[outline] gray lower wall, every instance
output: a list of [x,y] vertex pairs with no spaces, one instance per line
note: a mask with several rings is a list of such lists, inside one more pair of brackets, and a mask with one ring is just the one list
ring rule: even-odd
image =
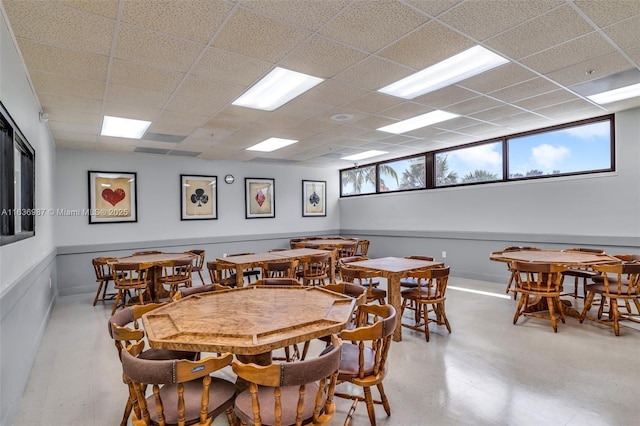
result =
[[[97,288],[93,269],[91,265],[91,259],[102,256],[119,257],[127,256],[136,251],[151,250],[158,250],[168,252],[182,252],[193,249],[205,249],[207,261],[221,257],[225,254],[252,252],[264,252],[270,249],[289,247],[290,238],[299,237],[301,234],[270,234],[210,237],[151,241],[136,243],[78,245],[59,247],[57,259],[58,271],[58,291],[61,296],[82,293],[96,292]],[[339,234],[339,230],[327,230],[320,233],[312,232],[304,235],[334,235]],[[208,283],[209,278],[205,273],[205,279]]]
[[[511,245],[524,246],[533,246],[549,249],[565,249],[575,247],[603,248],[608,254],[640,253],[640,238],[634,237],[575,236],[561,235],[468,232],[391,231],[356,229],[343,229],[341,234],[345,236],[354,236],[371,240],[369,258],[392,256],[423,255],[431,256],[450,265],[452,276],[495,282],[507,282],[509,275],[504,264],[489,260],[490,253]],[[442,257],[442,251],[446,251],[446,258]]]
[[0,384],[1,404],[0,411],[1,415],[0,424],[10,425],[18,410],[22,396],[28,381],[32,366],[37,354],[56,299],[56,282],[57,272],[56,251],[54,250],[9,286],[0,299],[0,344],[1,374],[2,380]]

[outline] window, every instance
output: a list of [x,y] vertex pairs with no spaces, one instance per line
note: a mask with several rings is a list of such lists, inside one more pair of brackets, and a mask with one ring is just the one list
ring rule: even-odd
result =
[[514,181],[518,180],[615,171],[614,115],[609,115],[541,129],[422,154],[410,157],[341,170],[341,197],[377,193],[383,193],[419,189],[428,189],[464,185]]
[[4,107],[0,103],[0,168],[1,172],[0,199],[0,241],[2,245],[8,244],[34,235],[35,231],[34,172],[34,151],[10,117]]
[[530,177],[569,174],[588,171],[610,170],[612,166],[611,155],[611,122],[607,120],[565,128],[508,139],[508,167],[510,179],[518,179]]
[[368,194],[376,192],[376,165],[371,166],[357,167],[350,169],[341,171],[341,196],[347,196],[361,194]]
[[386,192],[417,189],[421,189],[426,187],[426,180],[425,157],[423,154],[422,156],[409,158],[390,162],[382,163],[378,166],[379,182],[379,188],[380,192]]
[[503,179],[503,166],[502,141],[490,143],[442,152],[435,154],[435,186],[439,187],[451,185],[495,181]]

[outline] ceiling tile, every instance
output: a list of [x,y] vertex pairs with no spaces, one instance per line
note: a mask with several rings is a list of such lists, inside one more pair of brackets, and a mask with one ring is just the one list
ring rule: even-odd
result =
[[[591,116],[604,115],[605,111],[582,99],[572,101],[551,106],[537,109],[536,113],[540,114],[553,119],[557,120],[569,114],[574,114],[580,111],[581,117],[579,118],[584,118]],[[587,114],[583,116],[582,114]]]
[[62,141],[75,142],[88,143],[86,144],[96,143],[97,138],[95,134],[94,135],[82,133],[69,132],[63,131],[51,131],[56,141],[60,140]]
[[552,80],[564,86],[571,86],[577,84],[611,75],[634,67],[627,59],[618,52],[613,53],[584,61],[547,74],[545,75]]
[[310,1],[275,1],[253,0],[243,0],[242,5],[266,16],[312,31],[316,31],[350,2],[350,0]]
[[161,69],[181,72],[185,73],[189,70],[204,46],[163,34],[122,24],[118,32],[115,57]]
[[479,120],[488,121],[492,121],[501,118],[507,117],[518,114],[522,113],[524,111],[522,109],[516,108],[510,105],[503,104],[501,106],[482,111],[477,113],[469,114],[469,116],[475,118]]
[[478,94],[459,86],[453,85],[435,91],[415,98],[413,101],[424,105],[428,105],[434,108],[441,108],[475,98]]
[[377,1],[370,1],[366,2],[358,1],[352,3],[349,8],[322,28],[319,33],[369,52],[374,52],[390,44],[397,38],[424,24],[429,18],[407,6],[399,2]]
[[467,1],[439,16],[442,21],[459,29],[480,41],[500,33],[537,16],[564,3],[558,0],[515,1],[491,0]]
[[184,126],[199,127],[208,121],[209,117],[201,115],[180,113],[178,112],[164,111],[154,120],[154,124],[162,125],[167,127],[174,126]]
[[67,76],[106,81],[108,60],[108,57],[91,53],[81,52],[33,42],[23,38],[19,38],[18,41],[21,52],[26,63],[30,70],[38,70],[56,74],[62,74]]
[[503,103],[490,98],[485,96],[480,96],[461,102],[447,106],[447,111],[458,114],[463,115],[470,114],[476,112],[494,108],[504,105]]
[[330,110],[333,106],[316,102],[312,102],[300,99],[295,99],[284,105],[277,110],[279,114],[291,117],[295,117],[301,119],[308,119],[316,116]]
[[95,136],[101,129],[101,125],[78,124],[74,124],[68,121],[55,121],[50,118],[48,125],[52,132],[64,132],[82,134],[91,135]]
[[346,108],[373,114],[383,110],[403,103],[405,100],[401,98],[395,97],[377,92],[370,92],[365,95],[353,101],[343,105]]
[[119,6],[119,0],[102,0],[98,1],[92,0],[49,0],[50,2],[73,8],[112,19],[116,20]]
[[39,71],[31,72],[31,78],[37,91],[49,93],[95,99],[102,99],[104,92],[105,83],[102,81],[77,78],[47,73]]
[[219,100],[217,102],[231,102],[241,94],[247,88],[243,86],[219,80],[214,80],[198,76],[187,76],[175,94],[183,96],[196,97],[200,97]]
[[615,0],[615,7],[612,7],[611,1],[591,0],[575,0],[574,4],[599,26],[607,26],[624,20],[632,16],[640,15],[640,2],[633,0]]
[[238,53],[254,58],[275,63],[285,57],[290,50],[298,45],[308,37],[310,33],[257,15],[242,9],[238,9],[224,27],[214,42],[214,46],[223,49]]
[[45,112],[49,115],[49,120],[52,122],[56,122],[61,123],[66,122],[75,125],[81,125],[92,126],[95,128],[101,128],[102,122],[102,118],[99,114],[67,109],[57,107],[53,108],[47,108]]
[[399,105],[394,106],[378,113],[377,115],[391,118],[399,120],[404,120],[410,118],[433,111],[433,108],[409,101],[407,101]]
[[117,59],[113,61],[110,76],[110,82],[117,84],[160,92],[169,93],[173,93],[185,75],[177,72],[156,69],[145,65]]
[[317,77],[324,78],[330,78],[359,62],[366,58],[367,54],[321,37],[315,36],[305,42],[290,53],[287,57],[283,59],[279,65],[285,68]]
[[166,106],[166,111],[171,111],[189,114],[197,114],[211,117],[228,104],[216,98],[196,97],[181,95],[174,95]]
[[180,123],[176,124],[167,123],[154,121],[150,127],[148,131],[154,133],[171,135],[182,136],[186,136],[190,134],[196,130],[197,126],[189,126]]
[[123,117],[147,121],[152,121],[160,113],[160,109],[149,108],[145,103],[141,106],[132,104],[127,102],[127,97],[123,97],[124,103],[106,102],[104,108],[104,115]]
[[521,107],[528,110],[534,110],[549,106],[563,103],[579,99],[577,96],[568,91],[561,89],[559,89],[540,95],[528,98],[514,103],[514,105]]
[[[166,0],[125,0],[122,15],[122,21],[126,23],[147,28],[204,44],[208,43],[229,13],[233,7],[229,2],[221,0],[209,0],[205,1],[191,0],[170,1]],[[180,15],[180,19],[175,18]]]
[[367,91],[358,87],[348,85],[332,80],[327,80],[300,96],[299,99],[307,101],[323,103],[324,104],[338,106],[349,102],[368,93]]
[[209,47],[205,50],[204,54],[196,65],[193,70],[193,74],[212,79],[234,83],[245,86],[251,85],[257,80],[268,73],[274,67],[270,63],[223,50]]
[[491,96],[508,103],[513,102],[556,90],[558,87],[555,85],[542,78],[537,78],[499,90],[490,93]]
[[414,0],[405,0],[406,3],[413,6],[422,11],[434,17],[438,16],[444,12],[457,5],[463,2],[463,0],[442,0],[436,1]]
[[389,62],[389,61],[372,56],[357,64],[335,77],[336,80],[349,84],[371,90],[377,90],[391,83],[401,79],[413,73],[412,69]]
[[111,47],[115,21],[73,9],[46,2],[38,2],[37,7],[33,7],[34,2],[21,0],[3,0],[3,4],[11,23],[15,36],[60,47],[88,52],[92,52],[105,55],[109,54]]
[[128,104],[134,106],[144,107],[154,109],[161,109],[169,99],[170,94],[115,84],[110,84],[107,98],[108,102],[116,104]]
[[613,52],[614,48],[598,33],[592,33],[587,35],[528,57],[522,60],[522,64],[542,74],[544,74],[565,68],[574,64],[608,54]]
[[96,114],[100,113],[102,104],[101,100],[86,98],[64,95],[48,93],[39,93],[39,99],[41,104],[45,109],[50,108],[57,108],[73,110]]
[[567,5],[556,9],[513,28],[487,41],[487,45],[501,52],[514,59],[519,59],[571,40],[593,31],[592,27],[579,16],[577,12]]
[[513,63],[508,63],[501,66],[485,72],[457,83],[460,86],[483,93],[487,93],[535,78],[536,74],[517,64]]
[[379,56],[384,57],[400,64],[421,70],[474,46],[475,43],[470,39],[434,21],[431,21],[420,28],[384,49],[377,53]]
[[[603,30],[619,47],[623,48],[636,47],[640,46],[640,41],[637,33],[640,32],[640,15],[636,16],[606,28]],[[634,28],[636,31],[629,31],[630,28]],[[636,3],[640,4],[640,1]]]

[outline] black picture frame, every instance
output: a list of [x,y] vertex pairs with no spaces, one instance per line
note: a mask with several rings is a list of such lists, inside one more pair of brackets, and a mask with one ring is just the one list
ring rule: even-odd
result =
[[326,181],[302,180],[302,217],[326,217]]
[[131,172],[99,171],[88,171],[89,224],[124,223],[130,223],[137,222],[138,217],[137,210],[137,172]]
[[180,174],[180,195],[181,217],[181,221],[192,220],[217,220],[218,218],[217,176],[197,175],[192,175]]
[[268,218],[275,218],[275,179],[269,178],[245,178],[245,219]]

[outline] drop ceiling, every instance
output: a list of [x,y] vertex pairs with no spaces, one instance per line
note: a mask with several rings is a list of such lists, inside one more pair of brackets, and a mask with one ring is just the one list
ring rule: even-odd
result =
[[[236,1],[148,0],[1,0],[7,18],[58,148],[124,152],[144,152],[206,159],[333,168],[349,167],[353,163],[339,158],[368,150],[388,151],[374,161],[405,156],[615,112],[640,106],[640,98],[599,106],[572,88],[621,72],[640,69],[640,0],[531,0],[513,1],[401,0],[240,0]],[[509,59],[507,64],[409,101],[377,92],[382,87],[454,55],[478,44]],[[240,95],[276,66],[326,79],[321,84],[272,112],[230,105]],[[103,115],[153,121],[146,136],[141,141],[100,136]],[[457,118],[397,136],[375,129],[438,109],[462,115]],[[271,137],[300,140],[295,144],[268,154],[245,149]]]

